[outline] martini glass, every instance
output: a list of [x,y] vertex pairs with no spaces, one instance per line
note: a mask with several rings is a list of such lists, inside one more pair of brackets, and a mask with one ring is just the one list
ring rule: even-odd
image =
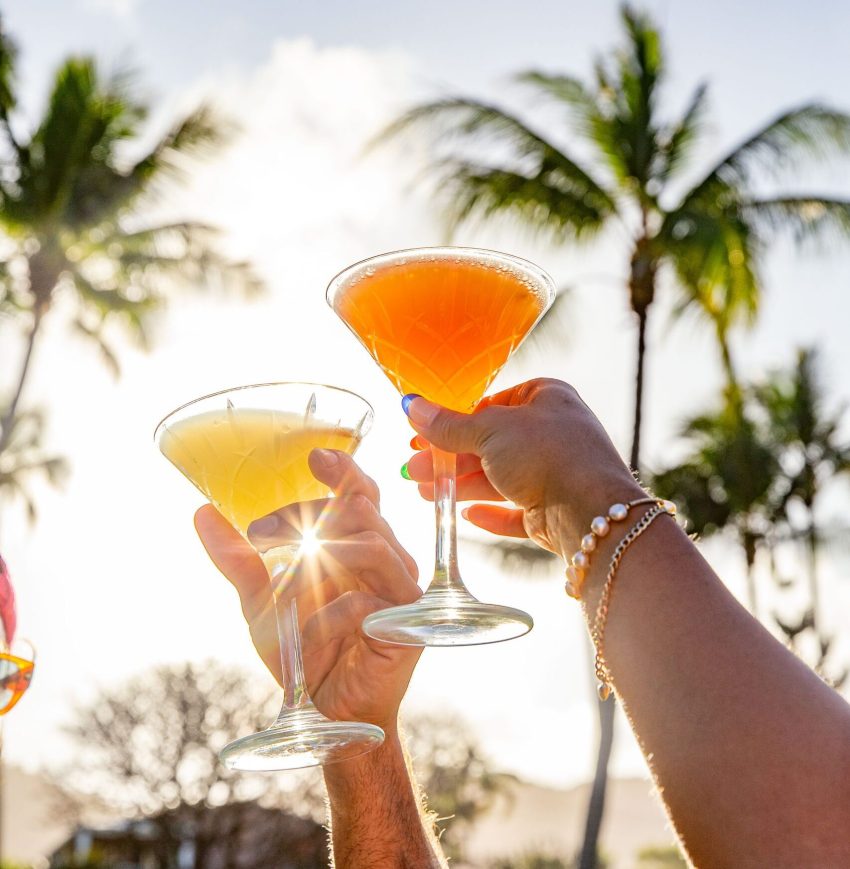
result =
[[[459,412],[472,412],[498,373],[550,305],[556,292],[552,279],[534,264],[506,254],[472,248],[436,247],[391,252],[359,262],[334,277],[327,290],[327,302],[363,344],[402,395],[414,393]],[[434,577],[425,594],[414,604],[382,610],[365,619],[362,630],[374,638],[402,645],[454,646],[498,642],[526,634],[533,625],[531,616],[517,609],[478,601],[465,587],[457,564],[455,456],[432,447],[434,466],[434,495],[436,514],[436,553]]]
[[[313,448],[329,448],[353,453],[371,425],[373,408],[357,394],[329,386],[305,383],[272,383],[231,389],[200,398],[173,411],[156,427],[155,440],[163,454],[192,482],[247,540],[247,527],[254,520],[290,503],[327,497],[328,489],[311,475],[307,459]],[[308,694],[304,677],[296,601],[285,607],[278,602],[299,559],[316,541],[316,529],[306,529],[301,544],[278,546],[259,552],[269,574],[278,627],[284,699],[279,716],[269,729],[230,742],[219,754],[224,765],[235,770],[284,770],[324,764],[360,755],[380,745],[384,738],[382,729],[369,723],[332,721],[316,710]]]

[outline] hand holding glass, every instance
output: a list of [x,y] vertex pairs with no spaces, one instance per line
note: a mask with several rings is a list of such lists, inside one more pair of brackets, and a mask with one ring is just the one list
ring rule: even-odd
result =
[[[158,426],[154,436],[161,451],[212,503],[246,539],[249,523],[287,504],[326,497],[330,492],[310,474],[307,458],[314,448],[330,448],[353,454],[371,424],[373,413],[370,404],[355,394],[335,387],[302,383],[276,383],[235,388],[198,399],[172,412]],[[331,721],[318,711],[308,696],[302,664],[296,603],[294,599],[285,613],[276,605],[301,554],[299,544],[277,546],[259,553],[269,574],[276,611],[280,645],[284,699],[280,714],[270,729],[238,739],[221,750],[221,760],[230,768],[246,770],[277,770],[313,766],[353,757],[379,746],[385,737],[381,728],[368,723]]]
[[[457,411],[471,413],[505,363],[551,304],[556,292],[551,277],[531,263],[506,254],[470,248],[443,247],[414,249],[385,254],[357,263],[336,276],[327,289],[327,302],[363,344],[403,396],[412,392]],[[416,603],[375,612],[364,621],[363,631],[377,639],[400,644],[448,646],[496,642],[517,637],[531,629],[533,622],[529,614],[510,607],[482,603],[469,593],[460,576],[457,563],[455,500],[455,455],[433,448],[437,536],[434,578],[424,596]]]

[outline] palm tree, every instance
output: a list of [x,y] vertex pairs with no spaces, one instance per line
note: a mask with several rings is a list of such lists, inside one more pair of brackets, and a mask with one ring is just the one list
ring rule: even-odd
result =
[[0,312],[15,314],[25,325],[23,352],[0,423],[0,457],[11,445],[20,403],[42,325],[60,298],[69,300],[60,310],[69,312],[73,329],[96,344],[110,368],[117,372],[117,356],[105,337],[105,327],[112,322],[124,327],[125,333],[145,346],[150,318],[178,283],[251,291],[260,285],[246,264],[229,262],[213,248],[214,230],[197,222],[150,223],[144,213],[167,182],[181,176],[189,156],[206,152],[222,140],[223,126],[204,106],[178,121],[150,146],[144,126],[149,107],[134,95],[129,75],[102,76],[93,58],[76,57],[66,60],[56,72],[43,116],[30,133],[22,132],[15,92],[15,48],[7,37],[0,33],[0,169],[0,243],[3,265],[0,275]]
[[771,541],[776,532],[777,506],[785,497],[787,482],[773,443],[758,420],[754,420],[738,394],[732,397],[727,389],[719,410],[692,418],[684,426],[681,435],[690,448],[682,462],[651,476],[652,489],[661,497],[674,499],[682,505],[689,531],[703,537],[731,531],[742,550],[745,563],[749,609],[755,615],[759,612],[754,570],[759,547]]
[[844,441],[840,435],[843,419],[843,408],[833,412],[828,409],[818,370],[818,355],[814,349],[803,349],[798,352],[795,366],[791,370],[776,372],[754,394],[764,414],[776,452],[783,454],[789,484],[777,512],[791,525],[790,514],[796,505],[801,507],[806,520],[801,534],[807,554],[810,610],[800,620],[800,631],[810,627],[817,635],[820,621],[819,556],[825,536],[818,519],[817,510],[825,488],[842,475],[850,475],[850,441]]
[[[409,110],[382,134],[382,139],[417,129],[432,135],[435,151],[433,170],[453,228],[473,217],[511,216],[539,234],[557,242],[590,240],[611,224],[618,225],[628,237],[628,298],[637,326],[631,466],[639,471],[648,315],[663,275],[678,294],[681,307],[697,307],[714,325],[730,385],[735,379],[728,348],[728,331],[736,322],[752,320],[757,310],[761,284],[758,267],[767,241],[778,231],[790,231],[800,238],[828,230],[850,235],[850,201],[802,193],[755,194],[754,181],[763,170],[790,169],[806,160],[850,152],[850,116],[814,102],[780,112],[700,175],[697,183],[683,190],[684,172],[693,170],[691,157],[703,134],[707,89],[703,84],[694,91],[684,111],[672,119],[662,114],[659,101],[667,67],[660,35],[649,16],[626,7],[621,10],[626,43],[609,57],[596,60],[592,82],[534,70],[520,73],[516,79],[534,95],[552,101],[564,122],[563,132],[584,144],[588,158],[576,157],[544,129],[499,106],[460,96],[425,103]],[[602,704],[600,749],[581,866],[594,867],[613,731],[613,704]]]
[[9,439],[5,449],[0,455],[0,501],[22,501],[31,523],[37,516],[34,496],[30,489],[30,482],[39,477],[54,485],[61,483],[67,472],[67,464],[63,458],[46,454],[41,446],[44,424],[43,414],[35,409],[24,412],[19,411],[12,420]]

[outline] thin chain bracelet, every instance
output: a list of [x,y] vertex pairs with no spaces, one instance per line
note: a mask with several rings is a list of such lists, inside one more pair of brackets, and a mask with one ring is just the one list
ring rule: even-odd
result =
[[595,650],[595,674],[598,680],[597,688],[600,699],[604,701],[611,695],[611,677],[604,658],[603,644],[612,593],[616,574],[623,556],[628,548],[652,523],[660,515],[675,516],[675,506],[667,502],[656,502],[656,506],[649,510],[632,528],[618,544],[612,556],[590,634]]

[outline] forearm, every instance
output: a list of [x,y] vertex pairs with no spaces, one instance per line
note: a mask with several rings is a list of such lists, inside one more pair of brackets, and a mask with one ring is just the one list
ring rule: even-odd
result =
[[[678,833],[695,865],[717,867],[783,867],[850,865],[850,707],[774,638],[735,601],[681,530],[668,517],[662,516],[628,549],[617,572],[604,641],[605,656],[616,691],[647,758]],[[586,614],[592,623],[612,549],[643,511],[634,510],[622,529],[610,535],[594,555],[585,590]]]
[[423,811],[417,788],[408,769],[398,733],[395,728],[387,730],[385,743],[379,748],[358,758],[325,767],[324,775],[329,797],[331,835],[335,869],[380,869],[391,866],[395,869],[439,869],[446,866],[430,822]]

